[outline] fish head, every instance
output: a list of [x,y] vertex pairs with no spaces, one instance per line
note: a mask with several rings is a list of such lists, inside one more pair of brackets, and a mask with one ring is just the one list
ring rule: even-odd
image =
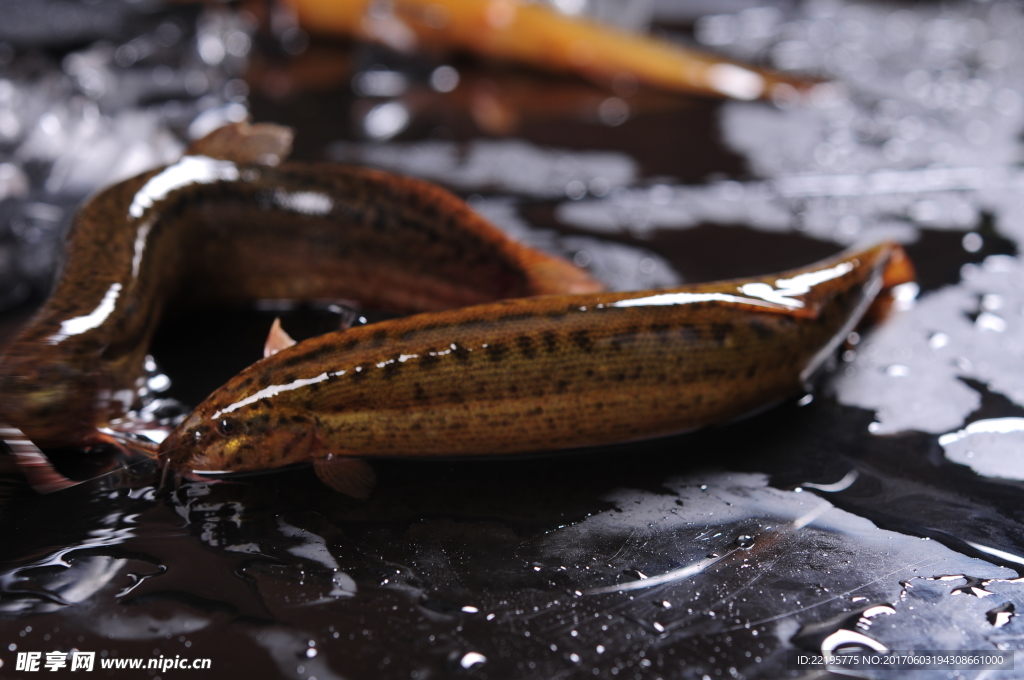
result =
[[199,407],[169,435],[161,445],[160,454],[172,470],[189,475],[217,474],[266,470],[308,460],[317,441],[315,424],[307,417],[276,413],[267,408],[251,408],[227,414],[204,405]]

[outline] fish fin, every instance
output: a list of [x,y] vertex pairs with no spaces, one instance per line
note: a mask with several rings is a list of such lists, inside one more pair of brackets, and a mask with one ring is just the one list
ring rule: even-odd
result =
[[[361,315],[362,307],[358,301],[348,300],[337,300],[329,309],[338,313],[340,317],[339,324],[339,330],[347,330],[353,327]],[[363,323],[366,323],[364,318]]]
[[140,453],[150,459],[158,459],[158,444],[145,436],[128,430],[124,431],[110,428],[98,428],[91,438],[94,442],[107,444],[116,448],[125,456],[129,458],[134,458],[136,453]]
[[186,151],[186,155],[200,155],[240,163],[253,163],[276,166],[291,153],[294,131],[290,128],[270,123],[250,124],[246,121],[226,125],[216,129],[205,136],[192,142]]
[[41,450],[18,429],[4,424],[0,424],[0,436],[13,455],[17,465],[32,486],[37,492],[45,494],[71,487],[81,483],[70,479],[60,474]]
[[282,350],[297,344],[295,340],[284,330],[280,322],[280,318],[276,317],[272,325],[267,337],[264,348],[264,359]]
[[314,462],[314,469],[318,477],[327,485],[337,491],[358,499],[364,499],[368,497],[376,481],[376,476],[371,466],[363,459],[329,454],[325,457],[317,458]]

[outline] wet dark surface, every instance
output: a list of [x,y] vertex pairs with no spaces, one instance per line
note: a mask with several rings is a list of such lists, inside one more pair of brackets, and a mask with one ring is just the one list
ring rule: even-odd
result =
[[[255,119],[294,125],[298,159],[357,158],[443,182],[513,235],[586,265],[612,287],[637,287],[761,274],[805,264],[873,235],[901,237],[919,270],[920,299],[846,344],[816,384],[813,400],[801,394],[751,418],[668,439],[528,458],[375,462],[378,486],[365,502],[338,495],[303,467],[209,483],[186,481],[158,492],[158,476],[144,465],[46,496],[34,493],[6,465],[0,507],[0,677],[35,677],[15,670],[18,652],[96,651],[97,673],[112,677],[399,678],[762,678],[822,676],[787,668],[786,651],[849,644],[869,649],[1018,650],[1024,635],[1014,610],[1023,606],[1024,478],[1015,470],[1024,395],[1020,378],[1024,274],[1017,267],[1020,209],[996,190],[915,172],[987,168],[1012,191],[1015,171],[991,146],[1018,144],[1019,118],[987,123],[988,139],[958,146],[972,112],[883,91],[889,82],[947,84],[1024,94],[1009,43],[1024,24],[1012,6],[979,4],[850,6],[819,1],[768,16],[743,3],[708,21],[665,4],[651,18],[661,28],[694,24],[696,37],[738,56],[782,62],[809,49],[849,91],[800,106],[716,102],[637,92],[627,121],[602,121],[597,112],[609,94],[590,84],[462,58],[447,62],[391,55],[381,48],[317,39],[306,50],[231,16],[151,7],[139,18],[65,38],[37,38],[34,57],[16,40],[0,74],[44,112],[90,96],[111,126],[90,137],[61,118],[93,145],[123,127],[122,110],[144,111],[156,128],[184,135],[197,111],[229,117],[232,104],[247,107]],[[22,130],[0,143],[0,232],[1,335],[7,337],[42,293],[58,234],[85,185],[49,183],[61,156],[43,155]],[[161,397],[193,404],[260,355],[266,330],[277,315],[297,340],[334,329],[343,315],[324,306],[263,305],[261,309],[201,310],[166,322],[151,351],[172,385]],[[239,63],[205,63],[207,91],[107,100],[61,77],[62,63],[100,38],[126,44],[125,29],[150,36],[169,16],[184,32],[142,67],[192,64],[197,24],[227,46],[250,35],[248,95],[238,96]],[[912,54],[891,36],[875,82],[842,67],[868,47],[850,23],[900,25],[924,44]],[[464,93],[430,90],[430,76],[442,62],[456,65],[463,86],[503,92],[514,119],[475,114]],[[877,152],[889,140],[912,146],[922,119],[950,149],[942,162]],[[210,658],[211,670],[103,670],[100,659]],[[914,180],[899,191],[854,195],[835,178],[888,170]],[[353,79],[385,66],[406,77],[406,88],[392,96],[357,95]],[[1020,671],[870,671],[861,677],[1022,677]],[[89,478],[105,463],[102,449],[89,457],[58,451],[57,464],[72,477]],[[945,437],[970,424],[1003,424],[965,453],[956,453]],[[772,148],[785,126],[826,132],[811,147],[794,134],[790,157]],[[65,88],[44,98],[24,70],[29,56]],[[405,106],[407,125],[373,128],[374,110],[385,103]],[[758,115],[776,120],[757,146],[743,140]],[[792,188],[792,178],[817,178],[834,193]],[[970,462],[975,454],[1003,465],[996,476]],[[127,79],[135,65],[104,64],[113,77]],[[725,41],[723,25],[751,39]],[[580,218],[593,205],[610,220]]]

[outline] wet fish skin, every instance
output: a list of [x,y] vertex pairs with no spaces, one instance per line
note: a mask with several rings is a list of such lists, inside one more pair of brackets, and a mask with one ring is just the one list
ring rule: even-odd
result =
[[798,392],[861,318],[882,289],[912,279],[912,269],[899,244],[887,242],[868,249],[845,253],[805,268],[771,276],[625,293],[600,293],[515,299],[393,320],[309,339],[252,365],[215,392],[165,441],[161,449],[173,468],[187,472],[263,470],[305,461],[321,462],[380,456],[474,456],[534,452],[621,442],[685,431],[732,419]]

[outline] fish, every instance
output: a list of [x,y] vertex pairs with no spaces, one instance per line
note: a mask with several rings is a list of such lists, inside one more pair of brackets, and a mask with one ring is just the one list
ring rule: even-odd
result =
[[292,131],[277,125],[240,123],[224,127],[193,143],[178,162],[144,173],[100,191],[79,210],[70,229],[62,272],[49,299],[0,355],[0,430],[23,452],[27,470],[39,467],[38,447],[79,447],[118,442],[105,425],[131,411],[145,379],[145,360],[159,323],[188,307],[252,303],[261,299],[316,300],[356,299],[366,308],[408,313],[434,311],[523,296],[603,290],[603,286],[583,270],[565,260],[536,251],[509,238],[448,191],[424,181],[360,167],[283,161],[291,149]]
[[869,248],[846,252],[806,267],[774,275],[653,290],[542,296],[508,300],[406,317],[319,336],[296,344],[276,343],[274,353],[239,373],[199,405],[159,447],[167,468],[189,475],[252,472],[312,461],[318,476],[332,488],[358,498],[367,496],[375,478],[365,459],[392,457],[509,455],[604,445],[681,433],[743,416],[805,390],[810,380],[887,289],[913,280],[913,267],[898,243],[884,242]]
[[327,0],[286,0],[301,26],[313,32],[347,36],[381,43],[401,52],[451,50],[463,50],[485,57],[513,61],[549,71],[573,73],[604,85],[640,84],[672,92],[746,100],[769,98],[784,91],[792,96],[813,86],[811,81],[730,61],[658,38],[640,35],[582,18],[566,16],[541,3],[516,0],[393,0],[387,3],[359,0],[338,3]]

